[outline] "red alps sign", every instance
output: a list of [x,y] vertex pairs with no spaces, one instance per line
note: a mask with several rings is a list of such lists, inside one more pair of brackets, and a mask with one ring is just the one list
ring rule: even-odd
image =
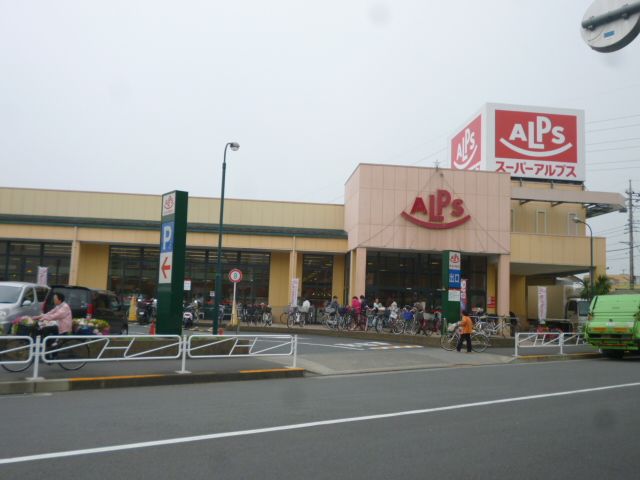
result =
[[486,103],[471,120],[451,137],[450,146],[451,169],[492,171],[510,174],[514,178],[530,178],[539,180],[580,182],[585,180],[584,125],[584,114],[582,110],[559,108],[498,104]]
[[447,229],[459,226],[467,222],[472,217],[466,214],[463,199],[455,198],[448,190],[438,189],[435,194],[430,194],[426,203],[422,197],[418,196],[415,200],[409,213],[402,211],[401,216],[410,222],[421,227],[431,229]]
[[451,164],[453,169],[468,170],[480,170],[482,157],[481,149],[482,145],[482,133],[481,128],[483,116],[479,115],[471,122],[451,140]]
[[495,154],[496,158],[566,162],[575,164],[578,160],[577,147],[577,116],[543,113],[502,110],[495,110]]

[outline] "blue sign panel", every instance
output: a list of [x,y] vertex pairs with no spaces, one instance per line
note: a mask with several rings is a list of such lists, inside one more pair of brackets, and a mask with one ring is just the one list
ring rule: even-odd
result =
[[161,252],[172,252],[174,243],[174,221],[162,223],[161,232]]
[[461,274],[460,270],[449,270],[449,288],[452,289],[460,289],[461,285]]

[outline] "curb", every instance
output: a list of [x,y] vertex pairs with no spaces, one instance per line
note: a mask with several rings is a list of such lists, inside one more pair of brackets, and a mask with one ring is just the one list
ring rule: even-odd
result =
[[[426,336],[422,334],[418,335],[399,335],[387,333],[382,333],[355,331],[338,331],[315,327],[312,325],[307,327],[293,328],[274,326],[275,327],[243,326],[239,329],[242,335],[243,330],[258,333],[284,333],[293,335],[297,334],[300,335],[309,334],[341,338],[352,338],[372,341],[377,340],[416,345],[440,347],[440,336],[436,335]],[[507,347],[514,347],[516,341],[511,337],[492,337],[490,340],[492,347],[502,348]]]
[[93,377],[32,381],[24,380],[20,381],[0,382],[0,395],[9,395],[62,392],[81,390],[135,387],[177,385],[234,381],[285,378],[299,378],[304,376],[305,370],[301,368],[280,368],[276,369],[250,370],[241,370],[237,372],[219,373],[159,374],[101,377]]
[[519,363],[542,362],[547,361],[570,360],[580,359],[595,358],[600,358],[603,356],[598,352],[594,353],[590,352],[588,353],[579,353],[559,355],[526,355],[515,357],[511,363]]

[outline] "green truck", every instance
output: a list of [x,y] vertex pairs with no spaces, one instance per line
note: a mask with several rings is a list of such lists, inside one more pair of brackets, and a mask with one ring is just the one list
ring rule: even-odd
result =
[[588,322],[585,331],[585,340],[602,351],[603,355],[612,358],[622,358],[626,351],[640,351],[640,294],[627,294],[625,295],[603,295],[594,297],[590,305]]

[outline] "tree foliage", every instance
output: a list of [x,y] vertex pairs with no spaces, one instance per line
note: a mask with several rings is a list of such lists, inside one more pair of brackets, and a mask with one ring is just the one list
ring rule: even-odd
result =
[[[612,281],[605,275],[598,275],[595,280],[593,296],[598,295],[605,295],[610,293],[612,288]],[[582,280],[583,288],[580,294],[581,298],[591,298],[590,291],[590,282],[588,277]]]

